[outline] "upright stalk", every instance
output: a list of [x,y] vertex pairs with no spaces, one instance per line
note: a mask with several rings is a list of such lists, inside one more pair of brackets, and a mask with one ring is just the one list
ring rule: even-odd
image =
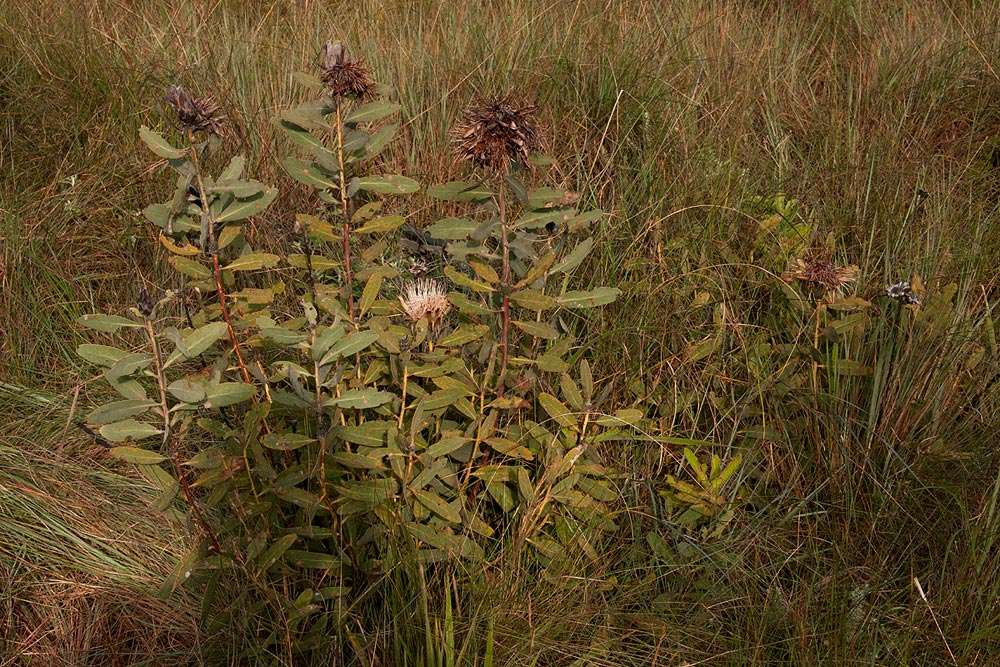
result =
[[342,250],[344,265],[349,317],[354,321],[353,274],[351,264],[350,229],[350,210],[349,201],[346,190],[345,162],[344,157],[344,139],[342,117],[342,102],[338,97],[336,105],[336,133],[340,188],[340,196],[343,220],[342,231]]
[[208,202],[207,192],[202,179],[200,160],[193,133],[189,131],[188,138],[191,148],[192,161],[195,169],[195,174],[202,211],[208,222],[207,244],[212,260],[214,277],[217,295],[222,315],[227,327],[227,332],[245,384],[253,384],[243,357],[240,345],[233,326],[227,304],[226,295],[222,281],[222,276],[214,234],[214,222]]
[[171,435],[169,406],[166,395],[166,381],[163,368],[162,356],[150,318],[144,317],[145,328],[153,354],[154,370],[159,391],[160,405],[163,421],[163,435],[161,447],[170,460],[181,491],[197,523],[211,543],[212,547],[216,553],[221,553],[222,549],[217,537],[204,518],[196,502],[185,472],[179,462],[173,439]]
[[507,223],[505,193],[502,183],[498,191],[498,208],[501,228],[502,260],[501,288],[503,292],[501,310],[501,339],[500,343],[501,355],[501,365],[498,386],[498,393],[503,394],[505,383],[505,375],[508,363],[509,347],[510,303],[510,286],[511,282],[508,232]]

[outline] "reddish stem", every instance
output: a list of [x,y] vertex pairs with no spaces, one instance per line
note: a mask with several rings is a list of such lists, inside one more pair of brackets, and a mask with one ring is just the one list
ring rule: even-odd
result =
[[223,318],[227,326],[228,335],[245,383],[252,384],[252,381],[244,360],[239,342],[233,326],[227,304],[225,292],[222,281],[222,275],[217,253],[213,252],[212,255],[214,273],[217,295]]

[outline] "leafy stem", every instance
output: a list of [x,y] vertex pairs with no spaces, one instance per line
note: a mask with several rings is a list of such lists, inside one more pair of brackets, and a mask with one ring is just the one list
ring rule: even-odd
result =
[[503,291],[501,311],[501,339],[500,343],[501,355],[501,366],[498,381],[498,394],[503,395],[505,383],[505,377],[509,355],[510,293],[511,278],[510,269],[510,256],[507,222],[505,194],[504,186],[500,186],[497,199],[501,231],[502,257],[501,287]]
[[157,341],[152,322],[148,316],[144,316],[144,324],[153,355],[154,370],[160,397],[160,408],[163,419],[163,431],[162,446],[172,466],[180,488],[186,502],[191,509],[196,522],[210,541],[213,549],[217,553],[221,553],[222,549],[217,537],[203,516],[197,504],[185,473],[178,461],[178,457],[171,432],[170,412],[166,394],[166,381],[161,351]]
[[210,252],[217,295],[222,315],[227,327],[227,332],[245,384],[252,384],[252,380],[242,355],[240,344],[231,320],[226,297],[214,234],[214,224],[206,190],[201,173],[201,166],[198,150],[194,140],[193,132],[188,131],[188,140],[191,147],[192,162],[194,167],[199,199],[203,214],[207,221],[207,241],[206,245]]
[[342,231],[342,245],[349,318],[354,321],[353,276],[351,264],[350,225],[350,207],[346,184],[344,149],[344,137],[341,101],[339,97],[336,102],[336,130],[337,154],[339,170],[340,196],[343,220]]

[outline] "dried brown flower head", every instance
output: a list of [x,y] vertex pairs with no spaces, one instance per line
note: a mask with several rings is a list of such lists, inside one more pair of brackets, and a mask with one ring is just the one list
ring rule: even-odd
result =
[[224,134],[226,119],[213,99],[207,96],[199,98],[194,96],[182,87],[175,85],[169,88],[165,98],[166,103],[174,110],[179,127],[186,132],[203,132],[220,136]]
[[336,97],[349,97],[357,99],[373,97],[375,85],[368,69],[360,59],[354,60],[348,58],[346,48],[342,43],[325,42],[323,50],[321,67],[322,71],[321,78],[330,95]]
[[147,319],[151,318],[156,306],[156,302],[152,295],[147,291],[145,287],[140,287],[137,299],[136,306],[142,316]]
[[452,138],[457,156],[477,167],[493,171],[504,172],[512,165],[523,164],[540,143],[539,131],[535,117],[536,106],[520,102],[510,94],[478,101],[463,112],[462,120],[452,131]]
[[399,299],[405,313],[412,322],[416,322],[425,317],[427,318],[429,324],[433,327],[440,323],[451,308],[444,286],[436,280],[425,278],[421,278],[407,285]]
[[790,268],[782,277],[788,282],[795,280],[802,283],[804,287],[815,291],[828,292],[839,292],[846,284],[856,281],[858,274],[858,268],[854,265],[843,267],[836,266],[826,253],[818,252],[813,252],[802,258],[796,259]]

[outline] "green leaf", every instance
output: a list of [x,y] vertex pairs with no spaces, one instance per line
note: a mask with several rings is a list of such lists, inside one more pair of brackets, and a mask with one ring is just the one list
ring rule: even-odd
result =
[[220,182],[233,180],[241,178],[245,168],[246,161],[244,156],[240,155],[235,155],[230,160],[227,166],[220,175],[219,180]]
[[385,445],[387,435],[392,425],[386,422],[376,421],[370,421],[354,426],[337,426],[334,430],[335,435],[346,442],[371,447],[381,447]]
[[542,187],[528,193],[527,208],[533,210],[545,209],[559,206],[563,206],[579,198],[575,194],[564,191],[546,187]]
[[181,159],[187,152],[174,147],[160,134],[143,125],[140,129],[139,133],[142,140],[150,149],[153,153],[160,157],[167,159]]
[[305,569],[332,569],[340,567],[340,560],[332,555],[323,553],[288,549],[284,555],[286,561]]
[[128,463],[143,465],[152,465],[160,463],[166,460],[166,457],[156,452],[139,448],[124,446],[114,447],[109,449],[109,454],[113,457],[124,461]]
[[288,174],[294,179],[302,183],[321,190],[331,190],[339,187],[339,178],[336,174],[325,172],[313,164],[308,164],[300,159],[289,156],[282,160],[282,165]]
[[102,366],[109,367],[125,356],[129,354],[127,351],[110,346],[94,344],[82,344],[77,347],[77,352],[78,356],[91,363]]
[[554,327],[549,324],[544,322],[524,321],[511,321],[515,326],[531,336],[547,340],[554,340],[559,337],[559,333]]
[[253,385],[239,382],[225,382],[215,385],[210,385],[206,391],[206,407],[213,408],[223,407],[235,404],[250,399],[255,393],[255,389]]
[[218,341],[228,334],[228,328],[225,322],[213,322],[202,326],[186,334],[182,340],[182,354],[188,358],[194,358],[201,354]]
[[399,104],[380,101],[375,101],[359,106],[343,119],[343,123],[350,123],[373,122],[381,119],[396,112],[401,108]]
[[490,293],[495,290],[487,284],[473,279],[450,266],[446,266],[444,270],[445,275],[453,282],[457,284],[468,288],[478,292]]
[[484,186],[478,183],[459,181],[453,181],[447,183],[428,187],[427,193],[430,197],[447,201],[476,201],[488,199],[493,196],[493,192]]
[[413,490],[412,492],[419,502],[430,511],[451,523],[459,524],[462,522],[460,512],[454,507],[450,505],[442,498],[434,492],[425,490]]
[[579,309],[586,308],[591,308],[609,304],[615,301],[621,293],[619,288],[602,287],[589,291],[570,291],[556,298],[559,304],[566,307]]
[[495,437],[489,438],[485,441],[490,447],[501,454],[530,461],[534,459],[534,454],[526,447],[514,441],[504,438]]
[[205,400],[206,396],[204,384],[196,378],[188,377],[178,379],[170,383],[167,387],[167,391],[179,400],[186,403],[198,403]]
[[376,341],[378,337],[378,333],[370,330],[365,330],[352,333],[333,344],[320,361],[320,365],[328,364],[342,356],[348,356],[356,353],[366,348]]
[[266,434],[260,441],[266,448],[283,451],[290,451],[298,449],[306,445],[316,442],[315,438],[311,438],[304,435],[290,432],[273,432]]
[[389,402],[394,398],[394,394],[384,391],[380,391],[373,388],[367,388],[365,389],[357,389],[345,391],[340,397],[331,398],[324,402],[324,406],[334,407],[363,409],[366,408],[374,408]]
[[394,497],[400,488],[394,478],[382,478],[378,479],[351,481],[336,487],[337,491],[345,497],[374,505]]
[[320,505],[322,501],[317,495],[295,487],[274,487],[274,495],[282,500],[314,512]]
[[134,380],[128,379],[121,379],[117,380],[109,380],[112,388],[125,398],[137,400],[145,400],[147,395],[141,384]]
[[592,250],[594,243],[593,237],[590,237],[582,242],[560,261],[553,266],[551,270],[553,273],[558,272],[569,274],[579,266]]
[[471,442],[471,438],[452,436],[443,438],[426,449],[425,454],[432,459],[447,455]]
[[257,214],[266,209],[277,196],[278,192],[276,188],[270,188],[252,197],[246,198],[234,199],[215,219],[216,223],[232,222],[242,220]]
[[129,439],[138,440],[146,438],[160,434],[162,431],[151,424],[140,422],[134,419],[127,419],[120,421],[104,425],[99,430],[100,434],[107,440],[111,442],[121,442]]
[[316,154],[332,154],[322,142],[308,131],[308,127],[318,125],[317,119],[308,118],[293,110],[282,112],[277,125],[286,132],[290,139],[296,144]]
[[485,325],[464,324],[439,340],[438,345],[444,347],[449,347],[460,346],[479,339],[489,331],[489,327]]
[[558,423],[563,426],[570,427],[575,427],[577,423],[577,419],[564,404],[559,401],[556,397],[546,393],[541,393],[538,397],[538,402],[549,416]]
[[405,524],[405,528],[415,538],[432,546],[446,551],[452,554],[478,561],[484,560],[485,555],[481,547],[468,537],[454,535],[444,530],[427,525],[410,522]]
[[365,314],[378,297],[384,280],[384,275],[377,273],[370,275],[363,289],[359,303],[359,310],[361,315]]
[[112,333],[123,327],[130,327],[135,328],[144,326],[142,324],[121,316],[109,315],[99,313],[97,314],[89,314],[81,316],[77,321],[81,324],[89,328],[104,332]]
[[345,329],[339,325],[325,328],[317,335],[311,350],[312,358],[316,361],[320,360],[333,344],[342,339],[345,334]]
[[593,397],[594,387],[594,382],[592,373],[589,362],[585,359],[582,359],[580,363],[580,382],[584,399],[589,403]]
[[440,220],[426,228],[427,233],[433,238],[441,240],[465,240],[478,227],[477,223],[470,219],[453,217],[449,217]]
[[[585,406],[585,402],[582,394],[576,382],[567,374],[563,374],[560,379],[560,387],[562,396],[567,400],[572,408],[576,411],[583,411]],[[640,411],[640,417],[642,416]]]
[[517,305],[528,310],[541,311],[557,306],[557,302],[554,298],[536,290],[528,289],[515,292],[510,295],[510,300]]
[[114,382],[131,375],[151,364],[152,358],[150,355],[142,353],[135,353],[126,355],[119,359],[109,368],[105,372],[105,376],[109,381]]
[[456,387],[438,390],[421,399],[420,404],[425,411],[431,411],[452,405],[462,398],[470,394],[470,390]]
[[295,542],[299,537],[294,533],[281,537],[270,545],[256,560],[259,568],[263,571],[265,571],[275,564]]
[[206,189],[210,192],[214,192],[231,194],[235,197],[240,198],[248,198],[261,193],[267,188],[262,182],[254,180],[245,181],[233,179],[217,181]]
[[247,253],[239,257],[223,268],[227,271],[239,271],[256,270],[273,267],[277,265],[280,259],[278,255],[267,253]]
[[448,293],[447,297],[449,302],[457,308],[461,313],[470,315],[485,316],[492,315],[491,311],[480,304],[469,299],[467,295],[461,292],[453,291]]
[[156,405],[155,401],[127,399],[109,403],[99,407],[89,414],[86,420],[90,423],[101,425],[107,424],[145,413],[150,408]]
[[354,230],[355,233],[362,234],[382,233],[393,231],[404,224],[405,218],[400,215],[388,215],[376,218],[368,222],[364,225]]
[[213,274],[208,268],[198,262],[182,256],[171,256],[168,261],[178,272],[189,277],[200,280],[211,278]]
[[348,194],[351,195],[360,190],[384,194],[410,194],[418,191],[420,187],[416,181],[407,177],[399,175],[372,175],[352,178],[348,187]]
[[384,470],[385,468],[380,457],[344,451],[333,454],[330,458],[339,464],[346,467],[365,470]]
[[143,216],[149,221],[162,229],[166,228],[171,216],[171,208],[168,204],[160,203],[154,203],[145,207],[142,212]]
[[378,155],[393,139],[399,127],[399,124],[388,124],[381,127],[372,134],[364,148],[364,152],[363,159],[369,159]]

